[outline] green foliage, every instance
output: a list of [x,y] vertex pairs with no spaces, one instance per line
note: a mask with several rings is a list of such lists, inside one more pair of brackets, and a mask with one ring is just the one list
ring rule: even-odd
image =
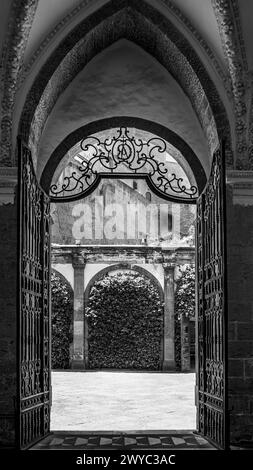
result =
[[91,290],[86,314],[88,318],[89,342],[89,368],[145,369],[158,370],[161,364],[161,343],[163,323],[163,307],[157,287],[147,278],[136,273],[118,273],[114,275],[107,275],[96,282]]
[[71,288],[68,284],[63,282],[61,278],[53,271],[51,275],[51,288],[52,310],[51,322],[52,328],[52,368],[63,369],[69,368],[70,364],[69,348],[72,341],[72,334],[71,329],[73,313],[73,292]]
[[178,280],[177,279],[177,284],[175,294],[175,311],[178,318],[181,318],[181,315],[186,315],[184,316],[190,318],[195,316],[195,267],[191,265],[185,265],[183,269],[180,270],[180,276]]
[[180,276],[177,283],[175,294],[175,356],[176,368],[181,371],[181,331],[180,320],[183,315],[188,318],[195,318],[195,267],[191,265],[185,265],[180,271]]

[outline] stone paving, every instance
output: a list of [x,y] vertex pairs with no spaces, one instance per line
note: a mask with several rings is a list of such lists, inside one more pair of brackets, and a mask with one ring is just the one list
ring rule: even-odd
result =
[[87,372],[65,371],[53,371],[52,376],[52,385],[53,397],[51,419],[51,431],[141,431],[194,430],[196,426],[196,414],[194,399],[195,373],[165,373],[114,371],[91,371]]
[[104,433],[100,434],[96,433],[75,433],[70,431],[68,432],[54,432],[34,446],[31,450],[90,450],[105,449],[109,450],[132,449],[136,450],[143,449],[152,449],[169,450],[173,449],[182,450],[214,450],[213,446],[203,438],[189,431],[182,432],[178,431],[167,433],[159,433],[127,434],[123,433],[111,434]]

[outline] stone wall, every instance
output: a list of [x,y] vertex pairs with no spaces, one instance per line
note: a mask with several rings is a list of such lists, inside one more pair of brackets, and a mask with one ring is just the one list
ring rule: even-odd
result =
[[253,445],[253,205],[243,205],[237,202],[230,189],[228,197],[227,230],[228,236],[228,311],[229,315],[228,322],[228,373],[229,377],[228,382],[231,435],[232,442],[237,442],[250,441]]
[[[71,244],[100,245],[138,245],[142,243],[149,245],[157,245],[168,246],[171,242],[180,244],[183,238],[193,235],[193,226],[195,218],[195,205],[171,203],[150,193],[147,184],[144,180],[129,180],[107,179],[101,181],[97,189],[84,199],[71,202],[57,203],[52,203],[51,210],[51,224],[52,243],[63,245]],[[149,193],[150,200],[145,196]],[[133,182],[137,187],[133,189]]]

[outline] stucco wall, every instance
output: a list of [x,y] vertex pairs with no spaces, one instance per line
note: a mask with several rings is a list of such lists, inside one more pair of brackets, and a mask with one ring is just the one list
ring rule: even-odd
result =
[[[140,244],[145,240],[148,245],[160,243],[166,245],[170,243],[170,237],[179,239],[190,235],[195,218],[195,206],[172,203],[158,197],[151,192],[144,181],[138,179],[138,189],[133,189],[132,180],[127,181],[106,179],[101,181],[97,189],[87,197],[77,201],[61,203],[51,203],[51,224],[52,243],[67,245],[77,243],[95,245]],[[151,199],[150,203],[145,196],[148,191]]]
[[[107,267],[112,266],[112,264],[106,263],[88,263],[85,265],[84,278],[84,291],[91,280],[95,275],[103,269]],[[57,271],[61,273],[67,280],[74,289],[74,273],[72,264],[68,263],[64,264],[65,263],[58,263],[56,264],[52,264],[52,268]],[[160,282],[162,288],[164,288],[164,270],[162,265],[156,264],[141,263],[140,266],[144,269],[153,274],[156,279]]]

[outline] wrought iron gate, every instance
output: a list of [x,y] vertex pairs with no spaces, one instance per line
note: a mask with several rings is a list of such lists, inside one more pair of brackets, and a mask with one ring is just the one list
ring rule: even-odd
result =
[[196,251],[197,258],[196,263],[198,317],[197,318],[198,356],[197,377],[198,431],[220,448],[226,448],[228,442],[227,435],[227,418],[226,351],[227,339],[226,335],[227,325],[226,280],[226,253],[225,174],[223,152],[219,150],[214,153],[211,175],[204,191],[200,197],[197,204]]
[[22,449],[26,448],[37,441],[49,432],[50,408],[50,319],[49,311],[50,307],[49,288],[50,262],[50,241],[49,237],[50,209],[49,200],[38,184],[34,170],[30,150],[19,140],[20,184],[20,246],[19,277],[20,281],[19,312],[19,394],[18,398],[19,414],[19,444]]

